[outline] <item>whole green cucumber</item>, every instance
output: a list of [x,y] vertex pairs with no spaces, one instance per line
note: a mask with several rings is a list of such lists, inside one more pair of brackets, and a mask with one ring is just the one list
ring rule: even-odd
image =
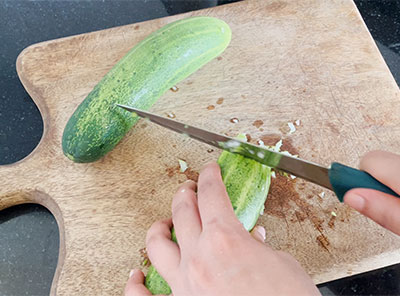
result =
[[[236,215],[243,225],[249,232],[254,226],[264,208],[264,204],[268,193],[271,180],[271,169],[251,159],[225,151],[223,151],[218,159],[218,163],[221,169],[222,178]],[[145,285],[152,294],[162,294],[169,295],[171,291],[170,287],[153,266],[150,266],[145,279]],[[176,242],[176,236],[172,229],[172,240]]]
[[154,32],[128,52],[101,80],[78,107],[69,120],[64,130],[62,141],[63,152],[67,157],[75,162],[92,162],[97,160],[113,149],[139,118],[134,114],[127,112],[116,106],[117,103],[133,106],[140,109],[148,110],[164,92],[197,70],[205,64],[222,53],[229,44],[231,37],[231,30],[225,22],[216,18],[208,17],[190,17],[169,24]]

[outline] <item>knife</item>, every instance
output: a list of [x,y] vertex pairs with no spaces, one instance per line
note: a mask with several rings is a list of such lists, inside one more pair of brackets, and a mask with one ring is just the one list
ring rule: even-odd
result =
[[209,131],[141,110],[129,106],[117,104],[120,107],[130,112],[135,112],[138,116],[149,119],[152,122],[179,133],[185,134],[192,138],[221,149],[247,157],[272,168],[283,171],[321,186],[333,191],[342,203],[346,192],[354,188],[365,188],[374,189],[400,198],[400,196],[391,189],[377,180],[367,173],[344,165],[333,161],[330,167],[325,167],[315,163],[291,156],[259,146],[226,136],[214,133]]

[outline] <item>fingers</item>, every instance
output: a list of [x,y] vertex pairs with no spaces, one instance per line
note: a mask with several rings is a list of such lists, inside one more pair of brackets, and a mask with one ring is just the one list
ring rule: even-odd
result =
[[162,277],[168,282],[173,275],[179,264],[180,260],[180,251],[178,245],[171,240],[171,234],[170,230],[172,226],[172,219],[165,219],[154,223],[149,230],[147,234],[146,241],[146,247],[149,258],[151,262],[155,267]]
[[392,196],[391,195],[374,190],[368,189],[362,189],[360,188],[351,190],[344,196],[344,202],[361,213],[370,218],[382,226],[399,235],[400,235],[400,199]]
[[365,171],[372,175],[378,180],[386,185],[392,189],[397,193],[400,194],[400,156],[389,152],[379,151],[373,151],[366,154],[361,161],[360,165],[360,169]]
[[125,288],[125,296],[147,296],[152,295],[148,289],[144,286],[144,276],[143,272],[137,269],[133,270],[132,270],[128,281]]
[[172,202],[172,217],[176,235],[178,240],[181,252],[185,250],[190,250],[197,242],[197,240],[201,232],[201,222],[197,202],[197,196],[195,191],[197,186],[195,182],[191,181],[187,181],[179,188]]
[[256,226],[252,229],[251,234],[257,241],[264,243],[266,238],[266,232],[264,227],[260,226]]
[[217,163],[212,163],[205,166],[200,174],[198,184],[198,205],[203,228],[206,228],[208,224],[214,223],[218,221],[224,221],[224,224],[234,224],[237,220],[232,207],[230,200],[228,196],[221,176],[220,169]]
[[[397,234],[400,235],[400,199],[384,193],[375,190],[358,188],[350,191],[344,196],[344,202],[361,213],[370,218],[379,224]],[[360,169],[365,171],[372,175],[372,176],[398,193],[400,193],[400,181],[399,177],[400,167],[400,156],[389,152],[379,151],[371,151],[364,156],[360,164]]]

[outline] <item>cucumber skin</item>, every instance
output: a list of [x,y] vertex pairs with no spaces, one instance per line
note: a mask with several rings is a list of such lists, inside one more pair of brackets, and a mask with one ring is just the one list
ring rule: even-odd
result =
[[64,130],[62,141],[62,148],[65,155],[75,162],[92,162],[98,160],[114,148],[117,144],[137,121],[139,117],[116,106],[117,103],[133,106],[147,111],[164,92],[200,68],[205,64],[222,53],[228,45],[231,39],[231,30],[225,22],[216,18],[202,16],[183,19],[169,24],[154,32],[128,52],[101,80],[78,107],[69,120]]
[[[253,228],[257,221],[261,212],[263,211],[271,180],[271,169],[251,159],[225,151],[223,151],[217,161],[221,169],[222,178],[236,215],[247,231],[249,231]],[[150,266],[145,279],[145,285],[152,294],[163,294],[167,295],[171,294],[171,290],[168,284],[153,266]],[[177,243],[174,229],[172,229],[172,240]]]
[[253,160],[240,155],[231,153],[223,150],[218,160],[218,163],[221,169],[221,175],[234,210],[237,217],[247,231],[250,231],[255,225],[261,213],[264,209],[264,205],[268,194],[271,180],[271,168],[261,164]]
[[169,295],[172,293],[171,289],[168,284],[161,276],[157,271],[153,265],[152,264],[149,268],[145,278],[145,285],[148,290],[154,295],[160,294],[163,295]]
[[[155,294],[159,294],[170,295],[172,291],[171,290],[168,284],[161,276],[157,271],[153,265],[152,264],[149,268],[145,278],[145,285],[148,290],[154,295]],[[172,228],[171,233],[171,240],[177,243],[177,241],[174,228]]]

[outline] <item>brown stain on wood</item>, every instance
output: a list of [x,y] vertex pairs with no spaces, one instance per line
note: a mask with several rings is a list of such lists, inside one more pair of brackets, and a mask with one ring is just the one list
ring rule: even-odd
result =
[[307,218],[307,216],[304,212],[300,212],[296,210],[295,213],[295,215],[297,219],[297,221],[302,222]]
[[253,122],[253,126],[257,127],[255,128],[260,128],[263,124],[264,122],[261,120],[256,120]]
[[368,127],[377,126],[383,126],[385,124],[385,120],[383,118],[377,119],[373,118],[371,115],[367,114],[362,114],[363,118],[367,124]]
[[330,243],[327,238],[324,234],[321,234],[316,237],[316,240],[322,248],[329,252],[328,245],[329,247]]
[[340,130],[332,123],[331,122],[327,122],[326,125],[334,134],[340,134]]
[[209,105],[207,108],[207,110],[214,110],[215,108],[215,106],[213,105]]
[[272,179],[267,199],[265,203],[265,214],[270,215],[281,218],[286,218],[286,212],[291,208],[290,201],[299,198],[297,193],[294,188],[293,184],[287,177],[276,174],[276,178]]
[[274,146],[278,141],[282,139],[282,136],[278,134],[264,134],[266,135],[262,135],[260,138],[264,143],[267,146]]
[[282,137],[282,135],[276,134],[265,134],[260,137],[260,138],[266,146],[273,146],[282,139],[282,145],[280,149],[282,151],[288,151],[290,154],[295,155],[299,155],[299,151],[298,150],[293,144],[291,138]]
[[352,210],[350,207],[346,206],[339,216],[340,216],[340,221],[343,222],[350,222],[350,218]]
[[192,168],[187,168],[185,172],[183,174],[186,176],[188,180],[193,180],[191,181],[197,182],[198,180],[199,174],[198,172],[191,169]]
[[169,167],[164,170],[167,172],[168,177],[172,177],[178,172],[179,172],[180,167],[178,166],[174,167]]
[[299,152],[297,148],[293,146],[292,141],[290,138],[284,138],[282,142],[281,151],[288,151],[290,154],[295,155],[299,155]]
[[[301,197],[297,191],[295,186],[299,179],[292,179],[277,172],[276,179],[272,178],[270,189],[265,205],[265,213],[281,218],[285,219],[289,218],[287,213],[290,213],[292,208],[297,208],[294,212],[294,217],[290,218],[291,223],[302,222],[309,220],[315,229],[320,233],[316,239],[320,246],[329,252],[328,247],[330,244],[328,239],[324,232],[323,224],[324,219],[320,217],[321,210],[317,208],[307,201],[314,196],[309,194],[307,200]],[[293,145],[290,139],[284,139],[282,143],[281,151],[287,151],[294,155],[298,155],[298,150]],[[272,146],[280,140],[280,135],[274,134],[270,134],[262,136],[261,138],[266,145]],[[334,217],[333,215],[328,225],[332,229],[334,225]],[[304,188],[304,182],[300,181],[299,189]]]
[[265,213],[274,216],[281,218],[286,218],[290,209],[297,208],[295,211],[295,215],[302,223],[306,218],[311,222],[315,229],[321,233],[323,232],[323,219],[319,218],[320,209],[316,208],[301,197],[294,187],[297,181],[277,173],[276,178],[272,178],[271,184],[267,199],[265,203]]
[[287,3],[282,1],[277,1],[266,5],[265,9],[270,12],[276,12],[280,10],[281,10],[287,6]]
[[245,134],[247,142],[250,143],[252,139],[251,135],[249,134]]
[[180,167],[178,164],[177,166],[171,167],[167,167],[165,170],[167,174],[167,176],[171,178],[175,176],[177,174],[181,174],[185,175],[188,180],[191,180],[196,182],[198,181],[199,173],[191,168],[189,167],[183,172],[180,171]]
[[222,97],[220,97],[220,99],[219,97],[216,103],[216,104],[220,105],[224,102],[224,98]]
[[332,215],[328,223],[328,225],[331,229],[334,228],[335,224],[336,217]]

